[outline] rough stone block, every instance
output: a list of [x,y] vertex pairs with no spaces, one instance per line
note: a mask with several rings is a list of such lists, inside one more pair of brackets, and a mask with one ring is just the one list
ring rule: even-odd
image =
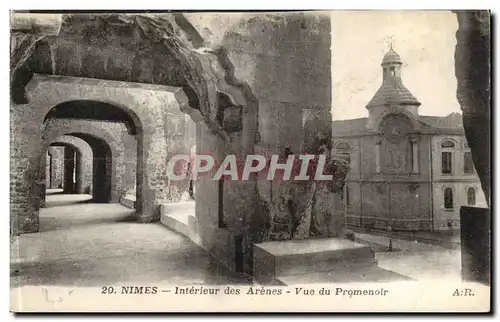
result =
[[254,278],[258,283],[273,284],[283,284],[277,280],[280,277],[330,271],[343,271],[363,267],[370,267],[376,265],[375,254],[371,248],[348,240],[335,238],[321,239],[296,240],[267,242],[254,245]]

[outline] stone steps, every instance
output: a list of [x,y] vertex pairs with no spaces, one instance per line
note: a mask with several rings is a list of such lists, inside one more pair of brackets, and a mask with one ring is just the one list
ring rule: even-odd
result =
[[313,284],[340,283],[385,283],[397,281],[405,281],[403,280],[411,281],[412,279],[406,276],[379,267],[375,265],[367,267],[351,267],[347,270],[336,270],[321,272],[316,272],[307,274],[277,277],[277,284],[290,286],[290,285]]

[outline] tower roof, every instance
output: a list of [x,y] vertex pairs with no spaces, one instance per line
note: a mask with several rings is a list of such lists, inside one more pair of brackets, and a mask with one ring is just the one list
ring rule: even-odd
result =
[[367,105],[368,108],[372,106],[391,104],[411,105],[415,105],[419,106],[421,104],[411,93],[403,84],[401,78],[393,76],[383,81],[383,83],[379,89],[374,96]]
[[[389,104],[408,105],[414,105],[419,106],[421,104],[404,85],[401,78],[398,74],[391,75],[385,74],[382,85],[381,86],[366,106],[368,109],[374,106],[381,106]],[[385,55],[382,62],[382,66],[384,67],[388,64],[398,64],[402,65],[401,57],[395,52],[391,46],[390,50]],[[396,68],[402,68],[400,66]]]
[[398,53],[395,52],[391,45],[390,49],[385,55],[383,58],[382,63],[382,65],[391,64],[401,64],[402,66],[402,60]]

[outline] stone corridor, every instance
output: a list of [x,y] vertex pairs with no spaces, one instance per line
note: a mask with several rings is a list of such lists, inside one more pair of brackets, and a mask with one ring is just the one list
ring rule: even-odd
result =
[[[74,204],[68,204],[68,195],[56,195],[47,196],[47,207],[40,211],[40,232],[18,236],[14,241],[20,247],[12,247],[11,287],[30,285],[92,287],[113,284],[133,283],[170,284],[233,284],[248,283],[245,279],[228,272],[212,264],[210,256],[201,248],[182,236],[157,223],[145,224],[134,222],[133,217],[134,210],[117,204],[76,203],[82,198],[77,195],[73,195]],[[58,205],[61,201],[65,201],[65,205]]]

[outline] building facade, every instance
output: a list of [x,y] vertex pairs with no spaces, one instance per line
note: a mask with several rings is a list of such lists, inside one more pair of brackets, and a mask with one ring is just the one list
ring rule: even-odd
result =
[[347,226],[372,229],[395,230],[442,230],[458,228],[460,224],[459,215],[460,207],[464,205],[486,207],[486,203],[479,179],[474,168],[470,151],[464,133],[461,114],[453,113],[445,117],[421,116],[418,111],[421,104],[404,85],[401,76],[402,61],[399,55],[391,48],[382,61],[383,82],[381,86],[366,107],[370,115],[366,118],[334,121],[332,126],[333,140],[333,153],[345,159],[351,167],[344,190],[343,199],[345,218]]

